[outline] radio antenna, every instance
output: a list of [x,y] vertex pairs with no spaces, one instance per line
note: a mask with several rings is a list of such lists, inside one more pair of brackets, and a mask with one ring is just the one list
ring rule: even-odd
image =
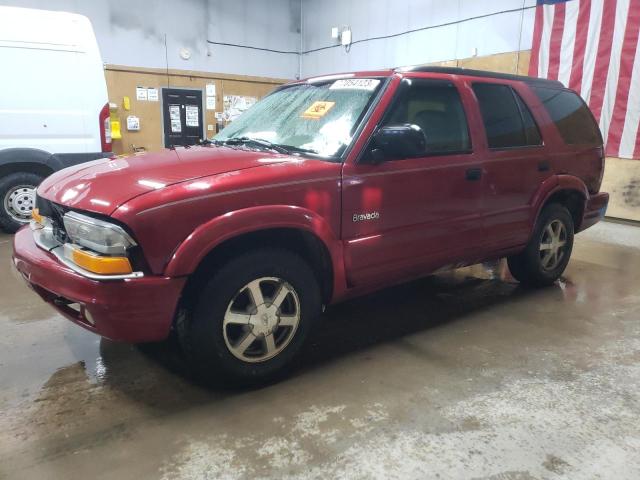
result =
[[[167,35],[165,32],[164,37],[165,60],[165,68],[167,83],[167,89],[171,88],[170,87],[170,79],[168,59]],[[170,141],[169,148],[171,149],[175,149],[171,136],[170,137]],[[164,103],[164,98],[163,100],[163,110],[165,106]]]

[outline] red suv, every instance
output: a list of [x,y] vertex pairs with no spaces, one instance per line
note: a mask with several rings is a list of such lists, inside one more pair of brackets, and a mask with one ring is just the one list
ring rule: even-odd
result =
[[92,162],[54,173],[38,187],[33,222],[14,236],[14,264],[37,293],[70,320],[105,337],[130,342],[158,341],[175,331],[192,363],[204,373],[242,381],[270,378],[293,360],[325,305],[447,268],[505,257],[516,280],[535,286],[552,284],[569,262],[574,235],[603,218],[609,194],[599,192],[604,166],[602,137],[591,113],[577,94],[554,81],[452,68],[420,67],[319,77],[288,84],[274,91],[216,136],[199,146]]

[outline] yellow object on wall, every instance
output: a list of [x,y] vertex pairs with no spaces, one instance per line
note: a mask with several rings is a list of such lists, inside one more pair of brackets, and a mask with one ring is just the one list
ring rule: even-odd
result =
[[111,135],[112,139],[117,140],[121,139],[122,137],[120,120],[116,117],[115,119],[112,115],[111,120]]
[[123,99],[123,108],[128,111],[131,107],[130,97],[126,96],[124,96]]

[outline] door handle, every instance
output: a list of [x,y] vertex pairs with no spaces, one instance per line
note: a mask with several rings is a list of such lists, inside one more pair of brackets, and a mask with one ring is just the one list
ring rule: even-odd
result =
[[548,161],[542,161],[538,163],[538,171],[542,172],[549,171],[550,169],[550,165]]
[[480,168],[471,168],[466,170],[466,174],[465,176],[466,180],[472,181],[476,181],[480,179],[482,175],[482,169]]

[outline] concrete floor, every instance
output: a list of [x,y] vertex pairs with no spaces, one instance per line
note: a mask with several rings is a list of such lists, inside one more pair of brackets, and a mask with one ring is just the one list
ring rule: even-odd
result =
[[10,236],[0,238],[0,477],[25,479],[78,478],[186,478],[231,479],[242,478],[370,478],[611,479],[640,479],[640,228],[604,222],[577,237],[573,260],[559,285],[541,291],[526,291],[508,279],[500,280],[503,263],[490,268],[475,267],[433,277],[331,308],[299,365],[288,380],[253,392],[201,388],[185,378],[178,353],[170,344],[140,348],[104,341],[59,317],[9,272]]

